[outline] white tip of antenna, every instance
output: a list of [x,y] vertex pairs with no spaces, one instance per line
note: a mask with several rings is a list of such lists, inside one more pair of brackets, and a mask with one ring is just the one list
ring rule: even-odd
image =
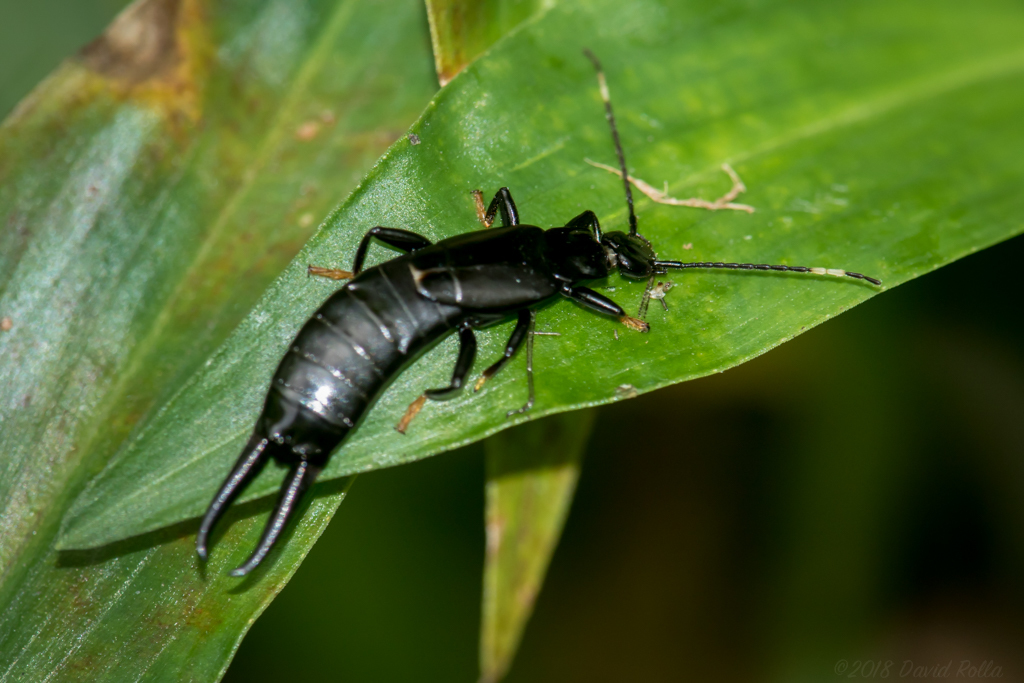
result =
[[839,269],[829,269],[823,268],[817,267],[819,268],[811,268],[810,271],[811,273],[819,275],[829,275],[834,276],[841,277],[846,275],[846,271]]
[[602,98],[606,102],[610,102],[610,94],[605,77],[602,71],[598,73],[599,86]]

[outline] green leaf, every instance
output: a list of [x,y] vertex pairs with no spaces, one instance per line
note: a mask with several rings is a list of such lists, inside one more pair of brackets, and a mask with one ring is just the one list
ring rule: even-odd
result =
[[532,16],[553,6],[555,0],[426,0],[426,4],[438,78],[442,86],[446,84],[489,47],[515,27]]
[[62,516],[89,477],[98,472],[147,413],[173,395],[225,339],[336,202],[352,189],[390,142],[402,135],[436,89],[421,7],[415,0],[399,3],[317,0],[238,3],[152,0],[132,5],[97,42],[56,70],[0,127],[0,316],[9,322],[0,333],[0,502],[0,680],[218,678],[246,629],[287,581],[340,502],[349,483],[343,479],[322,486],[280,557],[259,574],[239,584],[224,573],[251,550],[266,516],[263,504],[235,512],[232,532],[218,543],[205,575],[195,560],[189,524],[85,553],[58,553],[53,545]]
[[485,442],[487,464],[486,513],[487,551],[485,565],[480,652],[481,681],[497,681],[503,678],[512,660],[540,589],[550,559],[561,533],[576,486],[583,452],[595,418],[595,410],[585,410],[556,416],[522,425],[495,435]]
[[[581,454],[594,416],[588,411],[566,415],[560,415],[493,435],[486,442],[488,469],[486,515],[488,540],[485,570],[480,641],[480,668],[482,681],[496,681],[503,678],[514,656],[558,538],[575,489]],[[444,85],[502,36],[533,13],[549,8],[552,3],[524,2],[487,3],[439,0],[426,0],[439,82]]]
[[[758,213],[708,212],[639,202],[642,229],[662,257],[840,267],[881,277],[888,288],[1020,232],[1023,129],[1021,125],[1024,9],[1012,2],[960,3],[712,3],[674,7],[647,0],[626,4],[609,1],[559,5],[496,45],[444,89],[414,128],[421,144],[397,143],[348,201],[338,209],[206,366],[139,428],[102,475],[91,483],[66,519],[61,546],[88,548],[200,515],[214,486],[233,463],[260,409],[267,382],[293,335],[336,285],[306,278],[305,266],[346,264],[363,232],[376,223],[412,228],[434,240],[476,229],[470,190],[510,186],[526,223],[561,224],[583,209],[594,209],[610,229],[624,225],[623,204],[617,179],[583,160],[614,161],[592,69],[579,52],[585,44],[604,59],[627,153],[635,174],[656,185],[666,179],[671,194],[717,197],[729,187],[718,165],[731,162],[751,190],[743,197]],[[650,335],[637,334],[563,301],[541,311],[539,327],[562,334],[537,340],[537,408],[529,416],[507,421],[505,411],[526,397],[522,373],[511,367],[479,394],[427,407],[404,437],[392,430],[405,408],[426,387],[443,385],[455,358],[455,340],[441,344],[395,382],[323,473],[326,479],[408,462],[488,436],[521,420],[614,400],[726,369],[748,360],[877,293],[871,285],[828,277],[692,272],[676,276],[666,313],[653,306]],[[616,278],[596,284],[629,308],[637,304],[643,285]],[[506,325],[481,339],[480,358],[497,358],[510,329]],[[246,494],[249,500],[275,491],[280,472],[258,479]]]

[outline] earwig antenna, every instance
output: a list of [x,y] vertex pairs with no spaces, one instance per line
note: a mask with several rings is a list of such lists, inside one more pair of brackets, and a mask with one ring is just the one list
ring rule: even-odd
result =
[[605,76],[600,62],[594,54],[588,49],[584,49],[584,53],[593,64],[598,78],[601,96],[604,102],[606,117],[611,129],[613,139],[621,170],[621,175],[624,185],[629,215],[630,235],[638,235],[638,228],[630,182],[623,150],[617,128],[610,99],[610,95]]
[[201,560],[205,561],[208,556],[208,539],[214,528],[232,503],[245,488],[262,470],[269,458],[266,450],[269,440],[253,435],[239,459],[211,503],[202,521],[196,540],[196,551]]
[[836,269],[813,267],[742,263],[704,262],[688,262],[655,260],[653,265],[657,268],[686,269],[716,269],[739,270],[780,271],[814,274],[819,275],[830,275],[839,277],[843,276],[866,281],[874,285],[882,285],[880,280],[859,273]]
[[230,575],[242,578],[260,564],[275,545],[287,523],[297,508],[298,504],[306,490],[312,485],[322,468],[313,465],[307,461],[301,461],[292,467],[288,476],[281,488],[278,500],[274,510],[264,529],[257,547],[246,562],[232,571]]

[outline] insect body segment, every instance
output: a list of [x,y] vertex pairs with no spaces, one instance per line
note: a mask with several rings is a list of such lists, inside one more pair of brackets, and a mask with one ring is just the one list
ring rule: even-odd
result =
[[[273,512],[251,557],[231,573],[241,577],[259,565],[277,542],[290,517],[331,456],[392,379],[437,341],[454,332],[459,336],[459,353],[448,386],[428,389],[412,403],[396,429],[402,433],[428,400],[448,400],[463,391],[478,349],[474,330],[513,318],[517,322],[502,355],[483,372],[473,389],[478,390],[525,344],[527,351],[528,402],[509,416],[529,410],[534,403],[532,356],[536,309],[561,297],[643,333],[649,330],[647,322],[627,315],[619,304],[584,285],[617,272],[630,279],[648,281],[641,316],[650,297],[663,301],[667,283],[654,290],[654,277],[670,270],[706,268],[785,271],[853,277],[877,284],[874,278],[839,270],[772,265],[659,260],[650,242],[639,233],[625,162],[603,73],[595,56],[586,53],[596,66],[629,207],[629,232],[603,232],[595,213],[586,210],[561,227],[545,228],[520,224],[518,210],[508,189],[502,187],[485,209],[481,192],[473,192],[479,220],[489,229],[463,234],[435,243],[410,230],[377,226],[367,232],[356,249],[352,272],[310,266],[307,273],[336,279],[353,278],[330,297],[302,327],[279,364],[250,439],[204,515],[196,542],[198,556],[207,559],[210,534],[230,505],[271,459],[289,469]],[[405,254],[366,269],[362,269],[372,240],[379,241]],[[490,227],[500,216],[500,227]]]
[[[548,229],[518,224],[518,210],[507,188],[500,189],[484,216],[489,220],[501,215],[501,227],[460,235],[435,244],[411,231],[381,227],[371,228],[357,248],[352,271],[355,277],[329,298],[298,333],[274,375],[261,416],[245,450],[208,509],[197,539],[197,553],[205,559],[210,532],[231,503],[271,458],[291,471],[255,553],[233,573],[243,575],[259,564],[276,541],[303,492],[311,485],[333,452],[393,377],[435,342],[452,332],[459,334],[460,349],[449,386],[426,390],[413,404],[398,427],[402,432],[427,400],[447,400],[463,389],[477,352],[474,330],[513,317],[519,319],[503,355],[482,374],[482,381],[494,376],[525,341],[529,347],[535,308],[557,297],[569,298],[590,309],[616,317],[635,330],[647,331],[647,324],[627,316],[618,304],[579,283],[608,276],[619,264],[615,243],[602,240],[598,218],[588,210],[563,227]],[[409,253],[365,270],[363,265],[372,238]],[[532,375],[529,400],[525,409],[533,404]]]

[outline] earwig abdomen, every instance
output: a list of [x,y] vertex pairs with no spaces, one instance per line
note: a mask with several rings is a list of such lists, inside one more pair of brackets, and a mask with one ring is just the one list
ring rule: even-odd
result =
[[461,312],[458,308],[439,305],[417,296],[408,261],[408,256],[367,271],[330,297],[299,332],[275,373],[261,419],[256,428],[273,443],[283,447],[274,449],[275,458],[282,463],[306,459],[315,461],[327,458],[404,364],[454,327]]
[[233,573],[243,575],[260,563],[278,537],[297,500],[309,488],[334,451],[391,380],[421,352],[453,329],[465,314],[459,307],[443,305],[418,296],[408,255],[367,270],[332,295],[302,327],[275,372],[261,415],[232,475],[224,483],[202,523],[196,547],[204,558],[209,534],[216,522],[250,481],[256,477],[270,457],[291,470],[290,478],[282,489],[274,514],[250,560]]

